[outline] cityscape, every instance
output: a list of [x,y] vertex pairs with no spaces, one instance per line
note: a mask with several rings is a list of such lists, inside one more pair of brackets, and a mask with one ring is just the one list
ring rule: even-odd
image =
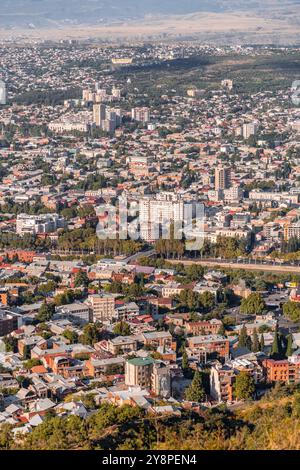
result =
[[192,451],[197,450],[300,450],[300,46],[293,44],[218,44],[192,39],[134,39],[124,42],[89,39],[39,39],[14,37],[0,41],[0,450]]

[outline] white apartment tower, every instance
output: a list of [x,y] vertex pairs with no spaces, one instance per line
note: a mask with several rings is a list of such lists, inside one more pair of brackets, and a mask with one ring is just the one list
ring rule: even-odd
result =
[[160,237],[163,231],[168,231],[170,224],[182,223],[184,219],[184,210],[185,204],[176,194],[164,192],[159,194],[154,197],[143,197],[139,203],[139,212],[140,216],[139,220],[140,224],[140,230],[141,238],[150,241],[154,241]]
[[133,108],[132,111],[132,120],[144,123],[146,123],[150,122],[150,111],[148,107],[142,107],[140,108]]

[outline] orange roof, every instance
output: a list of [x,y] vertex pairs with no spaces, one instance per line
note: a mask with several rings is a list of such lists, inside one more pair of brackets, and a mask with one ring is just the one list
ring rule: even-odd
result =
[[32,374],[33,373],[42,374],[47,373],[47,369],[42,365],[39,365],[35,366],[30,369]]

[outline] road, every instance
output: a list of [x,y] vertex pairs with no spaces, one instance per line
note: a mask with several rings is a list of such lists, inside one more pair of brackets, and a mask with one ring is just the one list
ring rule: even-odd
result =
[[[53,255],[57,255],[66,256],[71,255],[76,256],[91,255],[98,254],[93,250],[86,250],[88,249],[80,250],[60,250],[56,249],[58,250],[51,250],[51,254]],[[126,263],[127,264],[129,264],[134,261],[141,257],[147,257],[152,256],[155,254],[155,250],[151,248],[151,249],[139,252],[127,257],[128,258],[118,256],[114,259],[119,259]],[[106,257],[111,258],[109,255]]]
[[281,273],[294,273],[292,274],[300,273],[300,265],[288,264],[284,264],[269,262],[254,262],[250,260],[236,260],[205,259],[183,260],[176,260],[168,259],[167,261],[173,264],[181,263],[187,266],[195,264],[206,266],[214,267],[219,266],[223,268],[236,269],[241,269],[253,271],[259,271]]
[[143,251],[142,251],[130,256],[122,261],[127,262],[125,263],[129,264],[134,261],[141,257],[147,257],[152,256],[155,254],[155,250],[153,249],[149,249],[151,250]]
[[[253,271],[260,271],[280,273],[289,273],[300,274],[300,263],[281,263],[269,260],[256,260],[254,261],[248,258],[240,259],[224,260],[216,258],[205,259],[200,259],[180,260],[166,259],[169,263],[174,264],[181,263],[188,266],[189,265],[197,264],[205,266],[212,266],[210,267],[220,266],[224,268],[235,269],[241,269]],[[94,254],[94,251],[88,250],[52,250],[50,254],[63,255],[85,255]],[[136,253],[126,258],[122,258],[127,265],[141,257],[149,257],[155,254],[155,249],[149,249],[149,250]]]

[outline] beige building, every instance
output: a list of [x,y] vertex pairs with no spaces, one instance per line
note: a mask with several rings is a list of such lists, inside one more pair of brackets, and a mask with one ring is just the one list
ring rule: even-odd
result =
[[171,380],[169,368],[164,365],[163,363],[159,362],[154,362],[151,377],[151,391],[157,396],[166,398],[170,397],[171,393]]
[[93,321],[106,322],[110,322],[114,318],[115,314],[115,300],[114,296],[106,295],[92,295],[88,297],[88,302],[91,307],[93,314]]
[[108,349],[111,354],[115,355],[120,354],[124,354],[132,352],[137,350],[137,340],[134,338],[130,336],[118,336],[118,337],[108,340]]
[[125,384],[129,386],[138,386],[142,388],[149,388],[155,395],[167,398],[171,395],[171,381],[169,368],[162,362],[154,361],[151,357],[141,358],[140,357],[127,360],[125,364]]
[[125,364],[125,384],[129,386],[139,386],[142,388],[151,388],[151,382],[152,372],[154,360],[150,357],[137,357],[132,359],[127,360]]
[[230,170],[229,168],[221,167],[216,167],[215,172],[215,191],[222,190],[229,188],[230,184]]
[[103,123],[103,122],[106,118],[106,106],[103,104],[94,104],[93,107],[93,121],[97,127],[101,127]]
[[171,282],[162,287],[162,297],[164,298],[168,298],[172,297],[176,295],[180,295],[180,294],[184,289],[180,283],[175,282]]

